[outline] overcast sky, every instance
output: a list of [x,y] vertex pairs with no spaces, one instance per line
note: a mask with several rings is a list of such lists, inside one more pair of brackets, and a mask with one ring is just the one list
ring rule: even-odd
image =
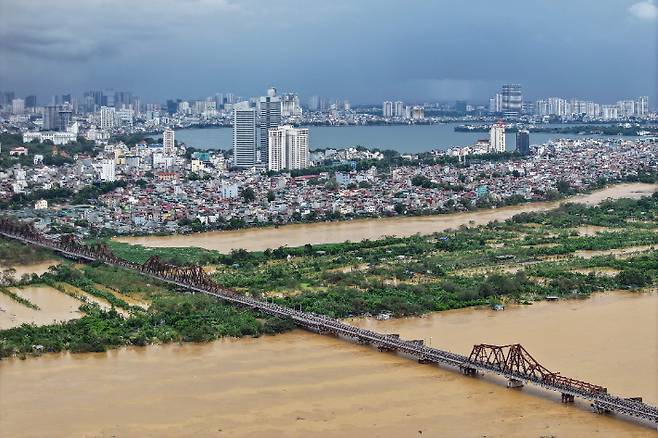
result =
[[282,91],[296,91],[304,98],[314,95],[349,98],[353,103],[378,102],[385,98],[419,101],[465,99],[484,102],[504,82],[520,82],[528,99],[549,96],[579,97],[611,102],[624,97],[649,95],[656,101],[656,44],[657,6],[650,0],[227,0],[0,0],[0,90],[14,90],[18,96],[37,94],[42,102],[54,93],[81,93],[85,90],[110,88],[131,91],[147,101],[160,101],[170,97],[199,98],[229,91],[243,96],[260,95],[272,84]]

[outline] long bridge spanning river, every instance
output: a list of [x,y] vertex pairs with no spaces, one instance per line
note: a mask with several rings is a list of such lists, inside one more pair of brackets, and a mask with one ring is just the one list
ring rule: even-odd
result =
[[338,336],[362,344],[372,345],[381,351],[396,352],[415,359],[422,363],[452,367],[469,376],[490,372],[508,379],[508,387],[521,387],[525,384],[532,384],[560,394],[562,403],[573,403],[576,397],[589,401],[593,410],[598,413],[615,413],[647,421],[658,427],[658,408],[642,402],[640,397],[626,398],[609,394],[605,387],[566,377],[549,370],[537,361],[519,343],[501,346],[484,344],[475,345],[469,357],[427,346],[420,340],[405,340],[394,334],[384,334],[358,328],[331,318],[290,308],[242,295],[221,287],[199,266],[180,267],[166,263],[154,255],[141,265],[118,258],[105,244],[83,245],[70,235],[64,236],[60,240],[51,239],[38,232],[31,224],[20,223],[10,219],[0,218],[0,235],[5,237],[52,250],[68,258],[90,262],[99,262],[132,270],[189,291],[205,294],[229,302],[254,309],[269,315],[292,320],[297,326],[316,333]]

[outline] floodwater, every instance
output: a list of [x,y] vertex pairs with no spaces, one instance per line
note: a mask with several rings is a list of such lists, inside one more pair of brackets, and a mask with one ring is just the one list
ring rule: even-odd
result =
[[[470,212],[418,217],[403,217],[303,224],[288,225],[277,228],[255,228],[242,230],[211,232],[186,235],[131,237],[118,238],[118,241],[154,247],[181,247],[194,246],[226,252],[241,248],[251,251],[259,251],[286,245],[290,247],[301,246],[308,243],[314,244],[331,243],[369,239],[374,240],[387,235],[402,236],[410,236],[417,233],[426,234],[443,231],[450,228],[455,229],[462,225],[481,225],[496,220],[503,221],[521,212],[550,210],[557,207],[562,201],[554,202],[538,202],[493,209],[487,209]],[[595,205],[608,198],[637,198],[649,195],[658,190],[658,184],[629,183],[612,186],[590,193],[573,196],[569,201]]]
[[7,269],[14,269],[15,271],[13,276],[15,280],[20,280],[23,275],[27,274],[29,275],[34,274],[41,275],[47,272],[51,266],[55,266],[61,263],[57,260],[47,260],[41,262],[29,264],[19,265],[11,265],[7,266],[0,263],[0,272],[1,272]]
[[79,318],[83,315],[78,309],[82,303],[78,300],[59,291],[49,286],[41,285],[9,288],[9,290],[39,307],[40,310],[30,308],[12,299],[6,295],[0,293],[0,330],[18,326],[24,323],[31,323],[42,325]]
[[[412,360],[333,338],[297,331],[277,336],[193,344],[121,349],[106,353],[48,355],[23,361],[16,359],[0,362],[0,428],[5,436],[42,437],[116,436],[121,437],[305,437],[312,436],[335,437],[541,437],[656,437],[655,428],[591,413],[583,402],[570,406],[559,403],[559,396],[528,387],[521,390],[505,388],[504,382],[489,378],[468,378],[454,371],[418,364]],[[611,392],[629,396],[643,396],[649,403],[658,404],[658,294],[602,293],[584,301],[564,301],[511,307],[501,312],[473,309],[442,312],[423,317],[384,321],[360,318],[351,323],[421,340],[467,355],[474,343],[522,343],[537,359],[550,369],[608,387]]]

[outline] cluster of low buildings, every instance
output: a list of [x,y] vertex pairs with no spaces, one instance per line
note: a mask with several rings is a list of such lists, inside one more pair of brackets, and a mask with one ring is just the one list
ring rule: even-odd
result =
[[[308,155],[312,163],[332,163],[352,164],[351,171],[324,172],[296,177],[287,172],[270,172],[255,166],[242,169],[228,168],[226,159],[221,152],[197,152],[189,155],[182,146],[176,144],[172,134],[166,134],[162,143],[148,144],[141,142],[129,147],[121,143],[107,145],[97,157],[78,156],[75,163],[58,167],[39,165],[27,168],[16,167],[0,172],[0,198],[59,187],[77,190],[93,182],[122,180],[127,183],[83,205],[52,206],[40,199],[13,214],[37,218],[40,226],[85,224],[80,232],[104,228],[116,233],[144,234],[187,231],[191,221],[212,228],[220,228],[356,217],[408,214],[426,214],[467,209],[480,205],[504,204],[510,200],[540,200],[552,196],[561,180],[575,190],[586,190],[604,179],[610,181],[623,180],[643,172],[657,171],[658,141],[637,141],[561,140],[534,147],[531,155],[502,161],[471,160],[467,163],[423,165],[416,155],[409,155],[412,164],[381,171],[375,166],[360,171],[355,164],[360,160],[383,160],[381,152],[357,149],[315,151]],[[435,156],[452,155],[452,151],[435,151]],[[419,176],[430,184],[416,184]]]

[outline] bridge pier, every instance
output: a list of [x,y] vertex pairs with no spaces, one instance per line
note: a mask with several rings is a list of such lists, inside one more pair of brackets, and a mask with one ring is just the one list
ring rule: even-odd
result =
[[460,365],[460,370],[462,373],[463,374],[469,376],[477,376],[477,370],[474,368],[463,365]]
[[520,388],[524,386],[523,382],[521,380],[512,378],[508,380],[507,387],[510,388]]
[[421,364],[430,364],[435,363],[432,360],[424,357],[422,357],[418,359],[418,363]]
[[574,403],[574,395],[565,393],[562,393],[561,396],[561,402],[566,404],[567,403]]

